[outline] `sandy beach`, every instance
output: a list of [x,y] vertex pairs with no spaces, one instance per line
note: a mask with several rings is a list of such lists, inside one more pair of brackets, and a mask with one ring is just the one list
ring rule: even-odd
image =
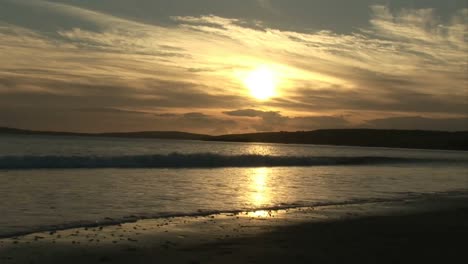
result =
[[0,239],[0,263],[16,263],[218,263],[454,263],[459,259],[466,259],[464,239],[468,236],[468,196],[460,194],[447,197],[430,196],[420,199],[392,202],[357,203],[352,204],[237,213],[226,213],[193,217],[179,217],[147,220],[110,226],[102,226],[36,233],[23,236]]

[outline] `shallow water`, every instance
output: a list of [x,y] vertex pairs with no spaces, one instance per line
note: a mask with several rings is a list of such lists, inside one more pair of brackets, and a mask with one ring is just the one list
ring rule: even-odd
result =
[[[325,146],[186,141],[71,137],[21,136],[0,136],[0,168],[11,158],[16,158],[18,166],[7,169],[0,169],[0,208],[0,236],[39,230],[109,221],[126,221],[143,217],[157,217],[171,215],[189,215],[207,211],[225,211],[263,208],[305,206],[326,203],[338,203],[363,202],[378,199],[402,199],[427,193],[446,192],[468,189],[468,152]],[[236,163],[223,163],[216,159],[208,159],[209,166],[183,168],[185,160],[179,160],[176,166],[148,168],[148,163],[138,163],[130,169],[118,168],[122,157],[129,158],[153,156],[150,164],[158,163],[161,157],[170,157],[174,151],[193,159],[206,152],[215,157],[222,157],[224,161],[234,157],[247,157],[247,164],[251,159],[286,158],[307,158],[314,161],[324,157],[335,162],[302,164],[304,166],[281,165],[256,166],[263,163],[252,163],[248,166]],[[83,168],[83,164],[72,162],[78,157],[84,157],[99,165]],[[357,163],[339,163],[344,157],[362,160]],[[38,169],[45,159],[54,169]],[[99,164],[108,159],[112,161],[110,166],[101,169]],[[40,157],[44,158],[25,169],[25,165]],[[368,157],[381,157],[387,162],[376,162]],[[67,169],[58,169],[65,161]]]

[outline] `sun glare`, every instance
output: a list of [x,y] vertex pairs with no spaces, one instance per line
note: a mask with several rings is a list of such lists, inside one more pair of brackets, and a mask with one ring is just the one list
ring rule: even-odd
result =
[[249,89],[252,96],[260,100],[266,100],[274,96],[277,83],[276,77],[274,71],[266,66],[262,66],[253,70],[249,73],[247,75],[244,81],[245,86]]

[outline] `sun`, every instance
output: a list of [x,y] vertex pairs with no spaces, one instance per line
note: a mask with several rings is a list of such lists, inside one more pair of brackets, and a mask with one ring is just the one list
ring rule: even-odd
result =
[[244,84],[250,91],[251,95],[257,99],[262,100],[266,100],[274,96],[277,84],[277,79],[274,71],[266,66],[262,66],[253,70],[247,74],[244,80]]

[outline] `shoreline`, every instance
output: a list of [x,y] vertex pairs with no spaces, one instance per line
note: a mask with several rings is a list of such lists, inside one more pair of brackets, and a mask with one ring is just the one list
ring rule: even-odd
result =
[[114,226],[118,225],[135,223],[140,221],[149,220],[162,220],[176,218],[187,218],[208,217],[214,215],[218,215],[243,214],[247,212],[266,211],[274,211],[279,212],[293,210],[307,210],[338,206],[364,206],[372,204],[387,203],[395,203],[393,204],[412,202],[424,202],[428,199],[451,199],[466,196],[468,201],[468,189],[462,189],[445,192],[433,193],[409,193],[406,197],[357,199],[344,201],[317,202],[309,205],[299,204],[290,204],[247,209],[221,210],[200,210],[190,213],[179,212],[181,213],[162,213],[157,215],[143,216],[144,215],[137,216],[133,215],[129,216],[124,216],[118,219],[107,217],[101,220],[93,222],[88,222],[66,223],[62,225],[54,225],[39,227],[34,227],[27,231],[22,231],[0,234],[0,239],[6,239],[26,236],[37,233],[55,232],[73,229],[86,228],[94,228]]
[[[367,254],[359,255],[363,263],[372,263],[371,259],[363,259],[370,256],[377,257],[390,249],[397,253],[403,251],[407,260],[420,256],[419,249],[426,248],[426,255],[432,251],[441,253],[426,260],[458,256],[459,252],[452,252],[457,246],[454,241],[468,234],[468,195],[461,193],[448,197],[432,196],[421,199],[408,200],[396,202],[378,202],[362,204],[330,205],[315,207],[305,207],[292,209],[266,210],[237,213],[222,213],[203,216],[191,216],[140,220],[135,222],[107,226],[85,227],[36,233],[17,237],[0,239],[0,263],[6,263],[116,263],[146,263],[151,262],[166,263],[284,263],[289,259],[289,263],[308,263],[312,260],[322,260],[317,263],[333,263],[338,260],[345,261],[344,257],[351,257],[349,250],[358,250],[368,248]],[[397,263],[396,255],[385,259],[377,259],[379,263],[385,263],[387,259]],[[418,249],[412,254],[408,247]],[[341,252],[344,254],[334,254],[330,252]],[[432,244],[426,245],[429,240]]]

